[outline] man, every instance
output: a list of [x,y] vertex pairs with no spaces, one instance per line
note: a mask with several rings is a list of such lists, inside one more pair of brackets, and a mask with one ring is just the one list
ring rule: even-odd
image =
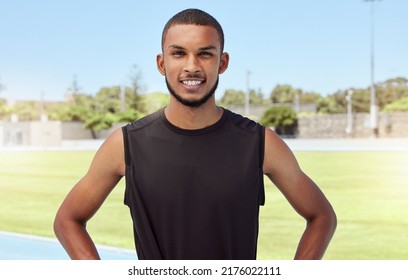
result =
[[75,186],[65,199],[57,214],[54,225],[55,233],[72,259],[98,259],[99,255],[91,238],[86,230],[86,222],[91,218],[120,179],[126,175],[125,203],[129,206],[134,225],[135,243],[139,259],[256,259],[259,206],[264,203],[263,174],[267,175],[280,190],[298,213],[306,219],[307,226],[297,248],[295,259],[321,259],[334,233],[336,225],[336,216],[330,204],[315,183],[302,172],[293,154],[281,139],[272,131],[248,119],[216,106],[214,94],[218,83],[218,76],[228,69],[229,55],[223,51],[224,39],[222,28],[214,18],[201,10],[189,9],[176,14],[166,25],[162,35],[162,54],[157,55],[157,68],[164,77],[170,93],[170,102],[166,108],[113,132],[98,150],[87,173]]

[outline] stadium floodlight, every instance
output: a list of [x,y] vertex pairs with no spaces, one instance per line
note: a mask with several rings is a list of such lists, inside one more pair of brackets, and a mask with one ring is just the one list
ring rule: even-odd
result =
[[370,11],[371,17],[371,51],[370,58],[371,62],[370,65],[371,79],[370,98],[370,127],[372,131],[372,136],[374,137],[378,137],[378,108],[376,104],[376,97],[374,79],[374,60],[375,62],[374,55],[374,33],[375,35],[374,28],[374,2],[378,1],[382,1],[380,0],[363,0],[366,2],[371,2],[371,13]]

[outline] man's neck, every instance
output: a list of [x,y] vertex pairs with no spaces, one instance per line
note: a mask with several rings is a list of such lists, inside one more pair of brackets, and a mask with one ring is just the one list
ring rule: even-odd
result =
[[201,129],[212,125],[219,121],[223,113],[223,109],[217,106],[214,99],[210,99],[204,104],[199,107],[195,108],[186,106],[171,97],[170,100],[169,106],[165,108],[165,114],[168,121],[179,128],[192,130],[197,129]]

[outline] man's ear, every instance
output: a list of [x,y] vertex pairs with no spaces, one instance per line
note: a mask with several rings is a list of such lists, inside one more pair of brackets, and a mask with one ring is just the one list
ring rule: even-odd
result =
[[163,54],[158,54],[156,58],[157,67],[159,72],[164,76],[165,74],[165,68]]
[[219,74],[220,74],[224,73],[227,69],[229,64],[229,54],[226,52],[224,52],[221,56],[221,58],[219,68]]

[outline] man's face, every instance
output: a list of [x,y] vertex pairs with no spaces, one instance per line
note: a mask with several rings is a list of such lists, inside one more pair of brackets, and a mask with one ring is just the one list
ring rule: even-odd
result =
[[186,25],[176,25],[169,28],[165,37],[163,45],[163,54],[157,56],[157,63],[160,73],[166,77],[166,82],[170,92],[178,101],[187,106],[194,107],[198,107],[203,104],[213,96],[218,82],[218,75],[222,73],[227,69],[229,58],[227,53],[221,53],[219,37],[217,31],[213,28],[208,26]]

